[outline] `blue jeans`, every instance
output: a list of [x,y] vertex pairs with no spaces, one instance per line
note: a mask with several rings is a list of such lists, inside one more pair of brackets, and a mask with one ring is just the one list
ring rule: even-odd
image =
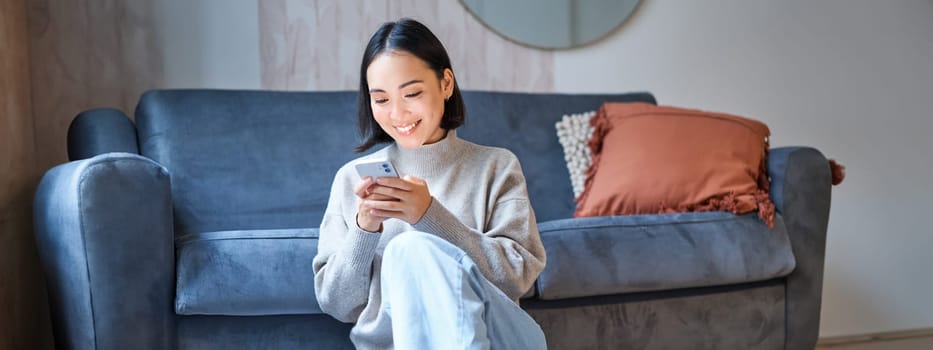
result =
[[384,251],[381,275],[382,311],[391,318],[393,340],[395,349],[546,349],[545,337],[539,325],[523,310],[499,289],[483,276],[477,267],[464,251],[441,238],[427,233],[411,231],[403,233],[391,240]]

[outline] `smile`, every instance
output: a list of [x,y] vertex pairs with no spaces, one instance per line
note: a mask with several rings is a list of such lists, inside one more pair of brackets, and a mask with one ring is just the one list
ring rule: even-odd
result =
[[394,126],[394,128],[398,131],[403,134],[407,134],[419,124],[420,124],[421,120],[419,120],[412,123],[406,125],[398,126]]

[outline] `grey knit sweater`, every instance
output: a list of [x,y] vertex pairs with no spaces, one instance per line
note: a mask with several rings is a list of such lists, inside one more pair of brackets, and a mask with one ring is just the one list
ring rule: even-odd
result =
[[[516,302],[529,288],[545,266],[545,254],[537,228],[533,211],[529,203],[525,181],[517,158],[508,150],[477,145],[460,139],[451,130],[444,140],[414,149],[403,149],[394,144],[342,166],[336,174],[321,227],[317,256],[313,260],[316,296],[322,310],[341,321],[356,323],[351,332],[351,340],[360,349],[392,349],[391,323],[380,311],[380,273],[382,253],[387,243],[399,233],[414,230],[434,234],[463,249],[481,270],[484,276]],[[433,197],[432,203],[420,221],[413,225],[394,219],[385,220],[382,234],[362,231],[356,224],[358,201],[352,190],[360,180],[353,166],[356,161],[380,156],[389,158],[402,176],[411,175],[425,180]]]

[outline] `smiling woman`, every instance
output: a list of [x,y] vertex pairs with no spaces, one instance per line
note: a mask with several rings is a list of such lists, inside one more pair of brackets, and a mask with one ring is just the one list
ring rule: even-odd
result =
[[[366,139],[356,150],[363,151],[382,142],[390,145],[344,165],[336,174],[320,230],[318,252],[313,261],[316,297],[322,310],[341,321],[355,324],[350,337],[356,348],[443,349],[482,348],[509,349],[546,349],[545,336],[538,324],[518,304],[518,299],[527,292],[544,267],[545,254],[517,156],[505,149],[478,145],[458,138],[455,130],[464,122],[465,110],[446,49],[428,28],[412,19],[384,23],[371,38],[364,52],[360,70],[359,115],[360,131]],[[355,165],[375,159],[391,162],[403,178],[358,176]]]
[[462,4],[479,20],[496,32],[508,39],[527,46],[550,49],[560,49],[576,47],[593,42],[609,34],[629,17],[641,0],[617,0],[601,1],[579,0],[461,0]]

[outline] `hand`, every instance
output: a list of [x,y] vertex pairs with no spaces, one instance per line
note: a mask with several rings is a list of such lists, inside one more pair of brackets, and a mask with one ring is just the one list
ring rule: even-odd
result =
[[366,177],[354,189],[354,194],[361,199],[358,208],[356,220],[358,227],[369,232],[382,232],[382,222],[387,218],[372,216],[372,209],[363,205],[367,200],[380,201],[390,201],[395,199],[384,195],[373,193],[375,183],[372,177]]
[[424,180],[411,176],[406,176],[402,178],[382,177],[376,180],[371,192],[373,196],[379,195],[390,200],[379,199],[374,197],[362,200],[360,209],[365,208],[369,215],[382,218],[395,218],[406,222],[412,225],[420,221],[422,217],[432,203],[433,199]]

